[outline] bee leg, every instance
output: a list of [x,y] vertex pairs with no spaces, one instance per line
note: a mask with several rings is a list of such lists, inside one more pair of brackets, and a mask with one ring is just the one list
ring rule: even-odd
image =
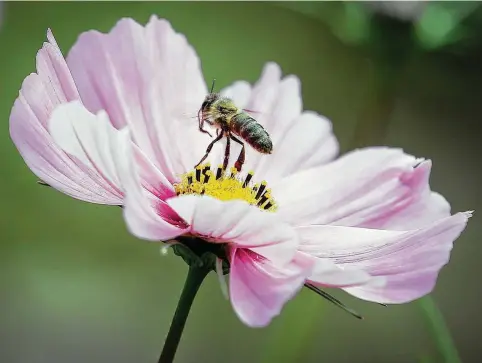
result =
[[199,129],[200,131],[207,134],[211,137],[212,137],[211,133],[206,130],[201,127],[203,126],[200,126]]
[[[226,144],[224,160],[223,165],[223,170],[226,170],[229,161],[230,151],[230,139],[231,137],[229,133],[226,133],[226,138],[227,140]],[[221,134],[222,136],[222,133]]]
[[206,150],[206,152],[202,159],[193,167],[195,168],[201,164],[208,156],[212,149],[213,145],[223,137],[223,133],[220,133],[208,146]]
[[231,139],[241,145],[242,145],[242,148],[237,160],[235,164],[235,168],[236,168],[238,172],[240,172],[245,161],[245,144],[235,137],[231,135]]
[[201,108],[198,112],[198,118],[199,130],[202,132],[207,134],[211,137],[213,136],[207,131],[203,129],[204,121],[205,121],[201,116]]

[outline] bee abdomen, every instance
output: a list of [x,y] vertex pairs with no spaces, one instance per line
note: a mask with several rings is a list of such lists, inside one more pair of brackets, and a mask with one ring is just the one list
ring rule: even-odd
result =
[[269,135],[263,127],[254,119],[246,113],[240,113],[233,116],[231,121],[233,133],[237,134],[256,150],[259,152],[266,154],[272,153],[273,145]]

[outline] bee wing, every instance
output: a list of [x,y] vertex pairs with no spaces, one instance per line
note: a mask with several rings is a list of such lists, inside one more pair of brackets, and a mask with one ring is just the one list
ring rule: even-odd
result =
[[269,112],[257,111],[249,109],[242,109],[244,113],[245,112],[247,113],[251,116],[260,124],[264,126],[265,122],[267,118],[271,118],[274,116]]

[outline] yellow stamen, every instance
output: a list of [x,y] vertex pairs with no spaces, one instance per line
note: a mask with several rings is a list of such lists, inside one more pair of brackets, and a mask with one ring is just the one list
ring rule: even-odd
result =
[[267,185],[267,181],[262,181],[261,184],[252,184],[251,181],[255,173],[251,171],[243,177],[238,172],[236,168],[231,168],[228,172],[224,171],[222,165],[218,166],[217,171],[212,171],[209,163],[200,165],[193,171],[183,174],[179,183],[174,184],[175,192],[179,195],[195,194],[196,195],[207,195],[224,201],[231,200],[243,200],[264,210],[271,211],[276,211],[277,207],[275,200],[271,197],[271,189],[266,189]]

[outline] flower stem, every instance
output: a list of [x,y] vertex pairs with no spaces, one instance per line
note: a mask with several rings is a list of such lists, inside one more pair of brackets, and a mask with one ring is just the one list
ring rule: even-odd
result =
[[189,267],[189,271],[173,318],[169,330],[164,346],[159,359],[158,363],[172,363],[174,359],[191,307],[195,297],[204,279],[210,270],[207,268],[194,265]]
[[434,339],[439,352],[442,357],[444,362],[449,363],[461,363],[461,360],[451,336],[450,332],[445,322],[443,315],[432,298],[428,295],[419,300],[419,306],[420,306],[429,329]]

